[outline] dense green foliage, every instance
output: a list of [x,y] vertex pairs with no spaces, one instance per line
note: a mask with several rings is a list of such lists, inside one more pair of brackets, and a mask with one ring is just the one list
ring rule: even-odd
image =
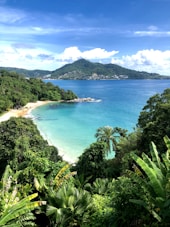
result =
[[97,178],[104,177],[104,174],[103,169],[104,171],[105,154],[107,150],[107,147],[105,143],[101,142],[97,142],[92,144],[91,144],[89,148],[87,148],[81,156],[80,156],[75,168],[72,169],[76,171],[77,171],[78,177],[80,178],[83,176],[84,181],[92,182]]
[[163,142],[163,138],[166,134],[169,138],[170,136],[170,89],[166,89],[162,94],[157,94],[153,96],[148,100],[141,113],[140,114],[138,121],[138,126],[141,130],[142,131],[141,140],[140,139],[138,146],[142,149],[139,149],[146,152],[150,149],[149,148],[150,141],[153,141],[156,145],[157,143],[158,151],[162,152],[166,148],[164,143]]
[[80,59],[70,64],[68,64],[56,70],[51,73],[51,78],[60,79],[73,79],[86,80],[93,79],[91,80],[110,79],[154,79],[167,78],[168,80],[168,77],[164,77],[159,75],[160,74],[153,73],[141,72],[124,68],[120,66],[113,64],[109,64],[93,63],[88,61],[84,59]]
[[[57,227],[55,226],[68,227],[117,227],[170,226],[170,117],[170,89],[166,89],[161,95],[158,94],[150,98],[140,114],[138,122],[138,126],[133,132],[129,133],[125,130],[118,127],[113,128],[109,126],[102,127],[96,130],[96,141],[87,148],[73,166],[63,161],[59,155],[57,148],[48,145],[47,141],[45,141],[31,119],[21,118],[12,118],[5,122],[0,122],[0,175],[1,179],[0,186],[0,226],[18,227],[22,226]],[[21,99],[20,91],[27,101],[33,100],[44,99],[48,96],[58,98],[72,96],[72,92],[65,92],[49,83],[46,85],[40,80],[32,79],[26,80],[22,77],[13,73],[2,72],[0,77],[1,83],[2,101],[6,96],[6,102],[11,104],[20,106],[19,100],[14,102],[10,96],[13,90],[16,98],[15,90],[18,91],[18,95]],[[107,157],[108,152],[114,154],[114,158]],[[26,92],[26,96],[22,89]]]
[[157,223],[161,223],[165,225],[170,222],[170,156],[169,158],[170,152],[170,139],[165,135],[164,139],[167,149],[166,153],[159,156],[156,146],[152,141],[151,151],[150,149],[151,159],[144,152],[141,158],[133,153],[132,157],[137,165],[137,178],[141,178],[142,183],[141,185],[145,192],[145,197],[138,200],[134,199],[131,201],[134,203],[140,205],[146,209]]
[[34,199],[38,196],[37,192],[24,198],[22,198],[21,194],[18,189],[19,189],[17,182],[17,178],[16,175],[8,165],[5,170],[3,177],[1,181],[2,184],[0,188],[1,193],[0,194],[0,226],[10,226],[8,227],[16,226],[14,227],[26,226],[30,227],[31,226],[36,226],[35,223],[35,218],[31,210],[35,210],[36,208],[46,204],[46,202],[44,201],[30,201]]
[[53,168],[53,160],[56,162],[61,160],[61,158],[58,154],[58,150],[53,146],[49,146],[47,142],[42,137],[39,132],[37,128],[33,123],[31,119],[19,118],[12,118],[8,121],[0,123],[0,175],[4,172],[6,165],[10,165],[14,171],[21,171],[19,176],[20,182],[29,182],[31,185],[33,182],[33,178],[41,173],[43,175],[48,176],[49,172]]
[[66,91],[62,89],[57,86],[55,86],[51,83],[45,83],[42,81],[43,80],[30,78],[31,79],[26,79],[20,75],[13,72],[0,71],[0,76],[0,113],[4,113],[3,112],[12,108],[19,108],[25,105],[29,102],[34,102],[38,100],[49,100],[53,101],[66,100],[70,100],[76,98],[77,96],[72,92],[70,90]]
[[122,129],[118,127],[113,128],[109,126],[106,126],[98,128],[96,133],[95,136],[97,139],[97,141],[102,141],[106,143],[107,147],[107,153],[108,151],[107,156],[109,152],[111,153],[112,151],[116,152],[117,148],[118,140],[119,142],[120,137],[125,137],[127,132],[127,130]]

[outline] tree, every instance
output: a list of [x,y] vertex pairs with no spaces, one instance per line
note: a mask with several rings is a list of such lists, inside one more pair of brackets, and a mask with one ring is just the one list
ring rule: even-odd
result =
[[138,144],[138,149],[141,150],[146,153],[149,151],[149,147],[150,141],[152,141],[157,145],[158,151],[163,151],[167,148],[166,147],[163,141],[163,138],[166,134],[169,138],[170,136],[170,89],[166,89],[162,94],[157,94],[153,96],[148,100],[146,105],[144,107],[139,117],[137,126],[141,129],[142,135],[141,134],[141,139]]
[[110,195],[112,202],[112,206],[113,210],[112,215],[112,225],[109,226],[113,226],[118,227],[131,226],[142,227],[144,226],[143,221],[147,216],[147,212],[141,207],[136,204],[133,203],[129,200],[134,199],[138,200],[137,199],[141,198],[146,195],[145,194],[143,188],[142,188],[139,180],[135,178],[131,175],[127,176],[123,175],[115,180],[116,181],[113,181],[112,191],[111,191]]
[[92,143],[89,148],[87,148],[79,158],[77,162],[75,167],[73,167],[73,170],[77,171],[77,174],[80,179],[81,177],[82,175],[84,179],[84,181],[93,182],[96,178],[100,178],[104,177],[105,173],[104,174],[105,164],[105,155],[107,148],[105,143],[103,142],[94,142],[96,143]]
[[0,103],[0,113],[4,113],[3,112],[8,110],[11,108],[19,108],[25,105],[29,102],[34,102],[38,100],[53,100],[51,101],[68,100],[73,99],[78,97],[71,91],[66,91],[56,86],[51,83],[46,83],[39,79],[35,79],[31,78],[29,80],[18,74],[13,72],[1,71],[0,72],[0,94],[1,98]]
[[105,127],[100,127],[97,131],[95,135],[95,136],[97,139],[97,141],[102,141],[106,143],[107,147],[107,151],[106,155],[109,155],[107,154],[112,152],[112,151],[116,152],[116,147],[118,140],[118,138],[123,137],[126,135],[127,130],[122,129],[117,127],[113,128],[109,126],[103,126]]
[[48,145],[47,141],[44,140],[40,134],[37,128],[33,123],[31,119],[21,118],[12,118],[8,121],[0,123],[0,174],[2,174],[4,170],[6,165],[9,164],[13,170],[18,171],[22,170],[19,177],[20,182],[27,182],[32,184],[34,177],[40,174],[44,174],[46,177],[51,172],[53,167],[54,167],[52,159],[54,156],[56,162],[62,159],[58,154],[58,150],[54,147]]
[[127,170],[132,169],[133,162],[130,154],[133,152],[137,154],[141,153],[138,150],[138,143],[141,137],[141,131],[138,129],[136,129],[136,130],[130,133],[124,137],[121,137],[117,145],[117,150],[116,155],[114,161],[114,162],[116,165],[116,169],[119,170],[119,176],[125,174]]

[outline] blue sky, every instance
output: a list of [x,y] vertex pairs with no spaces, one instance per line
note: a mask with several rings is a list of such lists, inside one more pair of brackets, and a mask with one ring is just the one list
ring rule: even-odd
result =
[[84,58],[93,62],[112,63],[128,68],[142,71],[155,72],[165,75],[170,75],[170,0],[78,0],[0,0],[0,66],[18,67],[29,69],[41,69],[54,70],[66,64],[82,58]]

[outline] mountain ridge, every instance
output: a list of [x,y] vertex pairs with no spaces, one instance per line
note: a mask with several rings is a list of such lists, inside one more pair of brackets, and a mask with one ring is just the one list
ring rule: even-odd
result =
[[110,63],[106,64],[98,63],[94,63],[82,58],[72,63],[67,64],[53,71],[47,70],[29,70],[20,68],[6,67],[0,67],[0,70],[12,71],[20,74],[26,77],[34,78],[49,79],[71,80],[109,80],[130,79],[170,79],[170,76],[167,76],[161,75],[157,73],[150,73],[143,71],[139,71],[130,69],[114,64]]
[[51,71],[47,70],[41,70],[37,69],[33,70],[29,70],[21,68],[11,67],[0,67],[0,70],[5,70],[11,72],[15,72],[25,77],[37,78],[41,78],[50,74],[51,74]]
[[68,64],[67,64],[58,69],[57,69],[51,73],[51,78],[54,79],[66,79],[64,80],[70,79],[75,80],[73,79],[80,80],[90,80],[119,79],[169,79],[170,77],[157,74],[158,73],[150,73],[142,71],[138,71],[130,69],[125,68],[118,65],[109,63],[110,64],[94,63],[84,59],[80,59],[72,63]]

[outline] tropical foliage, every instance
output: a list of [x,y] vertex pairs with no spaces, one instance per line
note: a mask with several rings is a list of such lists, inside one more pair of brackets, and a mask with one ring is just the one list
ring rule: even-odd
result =
[[47,141],[44,140],[40,134],[37,128],[33,123],[31,119],[21,118],[12,118],[8,121],[0,123],[0,174],[3,173],[7,164],[10,165],[13,170],[18,171],[22,170],[19,178],[21,182],[23,180],[28,182],[33,183],[33,178],[39,173],[43,174],[47,174],[52,167],[51,153],[54,159],[54,153],[55,155],[55,161],[61,160],[61,158],[58,154],[58,150],[54,147],[48,145]]
[[50,82],[46,83],[39,79],[29,78],[31,79],[26,79],[22,76],[14,72],[0,71],[0,98],[1,96],[0,103],[0,114],[12,108],[19,108],[25,105],[29,102],[34,102],[38,100],[49,100],[53,101],[64,100],[68,100],[73,99],[77,97],[74,93],[70,91],[66,91],[62,89],[57,86],[55,86],[51,83]]
[[82,177],[86,183],[88,182],[92,182],[97,178],[105,177],[104,176],[104,171],[105,155],[107,148],[106,144],[102,142],[96,142],[92,144],[91,144],[89,148],[87,148],[79,158],[77,162],[75,167],[73,167],[73,170],[77,171],[77,174],[80,180]]
[[166,134],[169,138],[170,136],[170,89],[166,89],[162,94],[157,94],[153,96],[148,100],[141,113],[140,114],[138,121],[138,126],[142,131],[141,139],[139,142],[138,147],[142,147],[140,149],[146,153],[149,149],[149,145],[152,140],[157,146],[158,150],[162,152],[165,151],[166,147],[163,141],[163,138]]
[[[150,158],[144,153],[142,154],[142,158],[134,154],[132,156],[137,165],[137,166],[135,166],[136,171],[139,177],[142,178],[142,182],[141,186],[143,187],[146,194],[146,197],[143,201],[142,199],[138,200],[131,200],[131,201],[144,207],[156,220],[158,224],[161,223],[165,225],[167,225],[170,221],[170,165],[170,139],[166,136],[165,138],[164,136],[165,143],[167,147],[167,150],[165,154],[159,155],[155,145],[152,141],[151,152],[151,158]],[[138,165],[140,169],[137,167]]]
[[47,206],[47,215],[51,217],[51,220],[52,226],[70,227],[73,226],[84,226],[82,225],[88,222],[88,220],[86,214],[86,212],[90,209],[91,203],[91,198],[90,193],[82,189],[78,189],[73,186],[73,185],[66,184],[60,188],[56,193],[51,193],[49,196],[49,206]]
[[[0,187],[0,226],[19,227],[24,226],[53,227],[57,226],[66,227],[116,227],[133,226],[137,227],[150,226],[170,226],[170,125],[169,113],[170,105],[170,90],[166,89],[161,95],[156,95],[150,98],[139,117],[138,126],[133,132],[129,133],[125,130],[118,127],[105,126],[96,130],[96,138],[98,140],[87,147],[74,165],[68,164],[59,156],[57,148],[51,146],[43,139],[34,123],[31,119],[17,118],[12,118],[5,122],[0,123],[0,174],[1,178]],[[29,100],[46,99],[48,94],[48,98],[52,99],[64,97],[67,99],[72,96],[72,92],[66,92],[54,87],[49,82],[45,85],[40,81],[32,79],[27,81],[20,76],[13,73],[9,75],[8,73],[2,72],[0,77],[1,85],[1,99],[0,103],[1,107],[7,103],[6,108],[19,107]],[[17,98],[23,90],[22,86],[26,92],[25,101]],[[18,91],[18,96],[14,91],[15,102],[11,97],[11,88]],[[115,151],[115,157],[108,157],[107,153]]]
[[120,128],[117,127],[113,128],[109,126],[106,126],[98,128],[96,133],[95,136],[97,139],[97,141],[102,141],[106,143],[107,147],[107,151],[106,155],[109,155],[107,154],[112,152],[112,151],[116,152],[117,148],[117,146],[118,142],[121,137],[125,137],[127,132],[127,130]]
[[17,177],[18,173],[14,174],[10,167],[8,166],[7,166],[2,179],[1,181],[0,196],[0,226],[7,226],[11,227],[16,226],[16,227],[21,226],[35,226],[34,222],[35,218],[32,212],[34,210],[38,207],[43,206],[41,205],[46,205],[46,201],[30,201],[34,199],[38,196],[37,192],[24,198],[22,198],[22,194],[19,192],[17,182]]

